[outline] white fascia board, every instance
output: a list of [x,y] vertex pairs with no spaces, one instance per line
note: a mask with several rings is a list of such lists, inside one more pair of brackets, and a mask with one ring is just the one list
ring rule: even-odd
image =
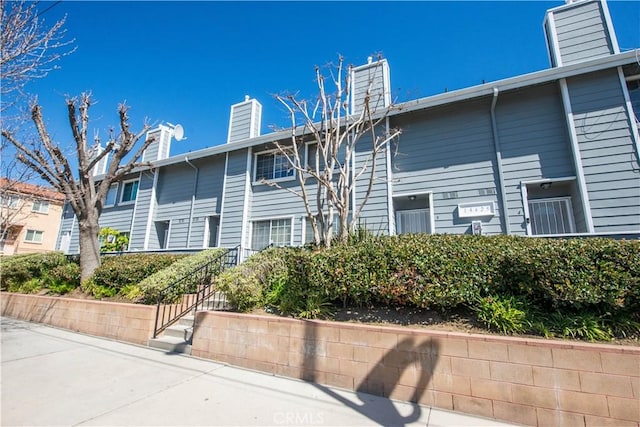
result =
[[[640,48],[626,52],[560,67],[556,67],[467,88],[405,102],[396,105],[389,111],[389,116],[397,116],[410,112],[485,96],[493,96],[494,87],[498,87],[501,92],[536,85],[574,76],[630,64],[637,62],[637,55],[640,55]],[[225,143],[189,153],[189,159],[196,159],[243,149],[275,141],[289,140],[291,136],[291,128],[252,138],[248,138],[230,143]],[[153,162],[151,167],[158,167],[181,163],[184,161],[184,153],[169,158]],[[299,126],[295,135],[302,135],[304,127]],[[139,171],[138,167],[133,171]]]

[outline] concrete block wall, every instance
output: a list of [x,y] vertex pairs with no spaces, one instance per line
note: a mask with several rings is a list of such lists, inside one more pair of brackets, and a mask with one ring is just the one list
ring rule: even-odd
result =
[[29,321],[41,323],[88,334],[141,345],[147,345],[149,338],[153,335],[156,307],[136,304],[129,304],[65,298],[8,293],[3,292],[0,296],[1,312],[3,316]]
[[265,372],[428,405],[532,426],[640,426],[640,348],[636,347],[452,333],[414,329],[292,319],[219,312],[199,312],[197,316],[192,349],[192,355]]

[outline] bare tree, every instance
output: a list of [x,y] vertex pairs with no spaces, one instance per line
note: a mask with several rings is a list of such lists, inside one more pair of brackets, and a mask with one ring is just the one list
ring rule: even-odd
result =
[[[39,140],[28,144],[21,141],[9,130],[2,128],[2,136],[17,149],[19,161],[35,172],[45,181],[64,194],[78,219],[80,252],[81,280],[86,280],[100,264],[98,234],[100,229],[98,221],[102,211],[107,193],[111,184],[121,179],[135,168],[144,165],[138,162],[143,152],[153,140],[148,138],[137,150],[133,151],[139,141],[150,128],[146,121],[141,132],[133,133],[130,129],[127,105],[121,104],[118,109],[119,119],[119,131],[111,129],[108,142],[103,150],[96,150],[94,145],[88,141],[89,111],[92,101],[89,94],[83,93],[80,98],[67,98],[68,117],[73,136],[77,158],[77,175],[74,175],[72,167],[59,144],[52,140],[46,128],[41,107],[35,103],[30,110]],[[104,175],[97,183],[94,178],[93,170],[107,155],[111,155],[111,160]],[[126,162],[123,159],[133,152]]]
[[46,26],[43,19],[38,16],[37,2],[15,1],[0,0],[1,25],[0,30],[0,71],[2,78],[0,93],[3,99],[2,106],[2,112],[8,107],[7,98],[10,94],[23,94],[24,85],[32,80],[44,77],[52,70],[56,69],[58,60],[74,51],[73,40],[63,40],[66,31],[63,27],[66,17],[56,22],[50,27]]
[[[47,26],[38,9],[38,2],[14,1],[0,0],[0,14],[1,18],[0,33],[0,119],[2,128],[13,128],[13,134],[17,133],[20,126],[29,121],[26,99],[25,86],[32,80],[42,78],[58,67],[57,62],[63,57],[75,51],[74,40],[65,40],[65,32],[64,25],[67,17],[55,22],[52,26]],[[3,177],[0,194],[5,201],[11,201],[12,209],[3,204],[2,221],[0,228],[0,240],[6,240],[10,232],[25,214],[22,205],[29,201],[29,196],[21,192],[21,183],[33,180],[33,172],[17,161],[13,152],[9,153],[11,146],[4,139],[0,144],[0,167]]]
[[[364,88],[360,90],[359,105],[355,112],[351,111],[350,98],[355,90],[351,65],[345,68],[344,61],[340,56],[337,65],[329,65],[328,77],[320,67],[316,67],[315,81],[319,91],[318,98],[312,102],[298,99],[296,95],[276,96],[277,100],[287,109],[292,126],[290,139],[285,142],[274,142],[277,152],[284,157],[296,175],[299,188],[289,188],[268,180],[261,180],[266,184],[287,190],[301,198],[305,208],[306,216],[312,227],[315,243],[329,247],[334,237],[334,224],[337,217],[337,240],[344,241],[357,225],[363,209],[370,197],[374,185],[378,178],[377,164],[380,156],[401,133],[400,129],[389,128],[388,117],[394,106],[383,102],[384,93],[373,87],[378,73],[382,73],[382,61],[378,59]],[[354,212],[351,200],[355,184],[361,177],[367,181],[366,189]],[[355,163],[356,147],[368,155],[359,165]]]

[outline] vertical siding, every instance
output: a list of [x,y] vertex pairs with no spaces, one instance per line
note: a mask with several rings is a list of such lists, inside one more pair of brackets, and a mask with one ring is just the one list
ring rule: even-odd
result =
[[635,149],[621,84],[616,69],[611,69],[572,78],[567,80],[574,120],[592,214],[595,232],[634,231],[640,229],[640,179],[637,172],[640,167]]
[[604,18],[604,13],[600,1],[590,1],[575,4],[571,6],[554,12],[554,17],[557,39],[563,64],[565,65],[612,54],[615,53],[607,29]]
[[520,182],[548,178],[555,178],[575,176],[575,173],[561,98],[557,84],[552,83],[500,95],[496,109],[496,119],[501,146],[506,195],[511,230],[512,234],[526,234],[526,228]]
[[147,223],[151,206],[156,201],[151,199],[154,176],[153,172],[148,171],[141,173],[141,176],[137,194],[135,214],[131,228],[131,233],[129,246],[129,250],[143,250],[147,227]]
[[483,218],[483,231],[487,234],[496,234],[501,232],[499,206],[496,194],[496,177],[495,156],[490,117],[490,97],[485,99],[436,108],[396,119],[392,125],[401,128],[403,132],[400,138],[398,148],[393,160],[393,194],[404,194],[432,192],[434,201],[435,231],[439,233],[451,233],[462,234],[471,232],[471,221],[477,218],[459,218],[457,208],[459,203],[486,201],[494,201],[497,209],[495,217]]
[[242,228],[244,208],[247,150],[239,150],[228,152],[224,190],[223,209],[220,228],[221,226],[220,247],[233,247],[241,243]]

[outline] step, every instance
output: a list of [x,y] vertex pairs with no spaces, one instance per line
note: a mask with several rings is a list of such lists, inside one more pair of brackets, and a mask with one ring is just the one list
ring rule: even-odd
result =
[[170,326],[165,329],[162,336],[168,336],[182,339],[185,341],[190,342],[192,337],[193,331],[193,323],[189,323],[188,325],[177,323]]
[[149,339],[148,346],[154,348],[162,350],[167,352],[176,353],[191,354],[191,345],[183,339],[175,337],[163,335],[159,337]]

